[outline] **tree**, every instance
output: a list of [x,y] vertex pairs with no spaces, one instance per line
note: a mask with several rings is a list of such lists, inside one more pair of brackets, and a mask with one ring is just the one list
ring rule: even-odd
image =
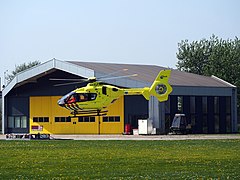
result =
[[212,35],[209,40],[205,39],[198,41],[189,42],[188,40],[181,41],[178,45],[178,50],[177,55],[178,61],[176,66],[179,70],[207,76],[214,75],[238,87],[238,113],[240,109],[240,41],[237,36],[232,40],[230,39],[224,40],[221,38],[219,39],[216,35]]
[[15,70],[10,73],[12,74],[7,74],[7,76],[5,77],[7,81],[7,85],[15,76],[15,75],[32,67],[38,65],[42,63],[39,61],[32,61],[34,62],[24,63],[19,65],[15,65]]
[[176,66],[179,70],[207,76],[214,75],[218,77],[239,87],[240,87],[240,41],[236,36],[234,40],[229,39],[225,40],[221,39],[214,35],[212,35],[209,40],[205,39],[198,41],[194,41],[190,43],[186,40],[178,44],[178,50],[177,55],[178,61]]
[[191,43],[188,42],[188,40],[182,41],[178,44],[178,48],[177,59],[178,57],[177,68],[180,70],[197,74],[204,75],[215,75],[231,83],[236,85],[240,85],[239,83],[240,75],[240,41],[236,36],[234,40],[226,39],[228,40],[219,39],[216,35],[212,35],[209,40],[205,39],[198,41],[194,41]]

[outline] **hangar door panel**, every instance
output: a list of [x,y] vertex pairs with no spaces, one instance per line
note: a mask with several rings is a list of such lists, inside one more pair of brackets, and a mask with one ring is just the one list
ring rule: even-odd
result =
[[30,133],[52,133],[52,121],[51,102],[51,97],[30,97],[30,129]]
[[100,127],[99,128],[100,134],[122,134],[124,131],[124,97],[121,97],[107,108],[108,111],[106,116],[99,117],[99,123]]
[[71,118],[69,117],[70,113],[67,109],[59,107],[57,103],[58,99],[62,97],[58,96],[53,96],[49,97],[51,98],[52,116],[53,121],[52,124],[52,129],[53,134],[74,134],[75,132],[74,125],[73,121],[74,122],[76,118]]

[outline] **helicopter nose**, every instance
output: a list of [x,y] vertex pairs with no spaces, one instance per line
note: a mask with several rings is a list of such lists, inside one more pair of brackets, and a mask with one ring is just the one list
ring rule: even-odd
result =
[[62,98],[58,100],[58,105],[60,106],[64,106],[65,103],[63,98]]

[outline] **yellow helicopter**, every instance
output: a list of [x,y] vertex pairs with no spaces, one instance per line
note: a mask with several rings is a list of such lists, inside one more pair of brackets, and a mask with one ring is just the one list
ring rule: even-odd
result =
[[[82,114],[96,114],[97,116],[101,115],[105,115],[107,111],[103,110],[122,96],[127,95],[143,95],[147,101],[149,100],[151,95],[157,97],[158,101],[162,102],[167,100],[169,95],[172,91],[172,88],[168,82],[172,70],[161,70],[155,80],[151,86],[152,87],[136,88],[122,88],[99,81],[96,80],[96,77],[91,77],[86,80],[87,84],[85,87],[78,88],[67,94],[58,100],[58,105],[67,109],[71,111],[71,113],[75,116]],[[57,85],[57,86],[61,85],[72,84],[74,83],[66,83]],[[120,76],[119,78],[126,77],[130,77],[128,76]],[[133,74],[132,76],[137,76],[137,74]],[[59,79],[50,79],[53,80],[61,80]],[[109,79],[114,79],[112,78],[106,78]]]

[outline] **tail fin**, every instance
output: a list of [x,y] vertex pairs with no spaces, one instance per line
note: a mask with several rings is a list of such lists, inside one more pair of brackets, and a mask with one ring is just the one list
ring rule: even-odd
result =
[[172,88],[168,82],[171,72],[171,70],[162,70],[162,72],[161,70],[149,90],[150,94],[156,97],[157,97],[158,101],[163,102],[163,101],[167,101],[168,99],[169,94],[172,92]]

